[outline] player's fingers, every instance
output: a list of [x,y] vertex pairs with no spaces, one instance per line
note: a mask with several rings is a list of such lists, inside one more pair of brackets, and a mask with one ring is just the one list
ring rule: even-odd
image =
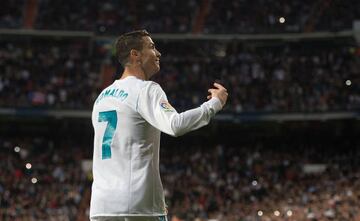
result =
[[226,91],[228,90],[220,84],[215,82],[214,85],[216,88],[225,90]]
[[208,92],[212,94],[213,93],[218,89],[208,89]]

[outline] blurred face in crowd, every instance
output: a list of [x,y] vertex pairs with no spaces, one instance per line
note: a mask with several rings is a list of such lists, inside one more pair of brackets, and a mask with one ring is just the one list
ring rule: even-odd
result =
[[148,79],[155,74],[160,71],[160,60],[161,54],[155,47],[155,45],[152,39],[148,36],[144,36],[143,38],[142,36],[143,43],[143,47],[140,52],[139,61],[141,67]]

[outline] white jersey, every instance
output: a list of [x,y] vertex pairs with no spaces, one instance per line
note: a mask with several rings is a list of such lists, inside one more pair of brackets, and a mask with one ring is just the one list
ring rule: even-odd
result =
[[212,116],[222,108],[219,98],[213,98],[204,103],[200,107],[179,113],[168,103],[166,95],[160,86],[155,82],[141,80],[131,76],[121,80],[117,80],[101,92],[94,104],[92,115],[92,122],[94,129],[93,178],[92,192],[90,210],[90,217],[105,216],[157,216],[166,215],[165,203],[159,169],[159,158],[160,136],[161,131],[173,136],[178,136],[208,124]]

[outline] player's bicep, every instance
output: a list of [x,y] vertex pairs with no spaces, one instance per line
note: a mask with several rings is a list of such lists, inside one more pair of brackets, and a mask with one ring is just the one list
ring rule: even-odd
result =
[[175,135],[174,129],[172,125],[172,120],[178,114],[168,101],[165,93],[158,84],[154,84],[149,85],[140,92],[138,100],[138,111],[143,118],[153,126],[161,131],[171,135]]

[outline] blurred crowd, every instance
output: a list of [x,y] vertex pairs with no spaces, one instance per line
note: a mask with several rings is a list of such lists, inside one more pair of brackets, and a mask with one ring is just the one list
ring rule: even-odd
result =
[[187,33],[191,32],[192,26],[196,13],[199,9],[199,1],[195,0],[185,1],[178,5],[176,1],[161,0],[157,1],[136,1],[124,0],[120,1],[108,0],[99,2],[99,1],[88,0],[72,1],[65,4],[61,1],[40,0],[39,7],[35,28],[40,29],[65,30],[73,30],[92,31],[98,34],[117,34],[140,28],[147,28],[156,33]]
[[81,160],[85,158],[84,154],[88,154],[84,150],[79,148],[75,144],[59,146],[59,142],[55,143],[51,140],[39,137],[33,138],[20,138],[12,140],[0,138],[0,220],[5,221],[18,221],[53,220],[59,221],[76,220],[79,210],[81,201],[85,192],[89,187],[91,176],[88,177],[86,173],[82,171]]
[[149,1],[139,0],[107,0],[103,1],[87,0],[69,1],[64,4],[59,0],[38,0],[25,5],[23,0],[9,0],[3,5],[0,13],[0,28],[20,28],[25,19],[24,14],[30,4],[35,4],[36,10],[34,28],[39,29],[62,30],[75,30],[90,31],[100,34],[119,34],[134,29],[145,28],[154,33],[210,33],[214,34],[225,33],[267,33],[290,32],[333,31],[351,29],[353,21],[360,18],[360,3],[356,0],[343,1],[339,0],[301,1],[289,1],[283,0],[274,2],[269,0],[252,1],[248,0],[232,1],[210,0],[190,0],[179,2],[168,0]]
[[281,0],[276,2],[269,0],[249,1],[251,0],[231,1],[226,1],[214,0],[212,4],[212,9],[209,13],[204,28],[204,33],[259,33],[294,32],[329,31],[337,31],[347,29],[351,29],[353,25],[353,21],[360,19],[360,5],[359,1],[325,0],[319,1],[313,1],[309,0],[299,1],[291,1]]
[[[200,221],[204,220],[231,221],[268,221],[273,220],[303,221],[307,220],[318,221],[360,221],[360,196],[359,143],[349,142],[330,144],[301,144],[297,142],[279,143],[273,142],[267,143],[257,142],[252,144],[224,145],[162,145],[160,166],[170,221]],[[78,146],[72,141],[63,138],[61,142],[41,137],[10,139],[0,138],[0,220],[87,220],[91,181],[91,173],[82,170],[82,160],[91,158],[91,148]],[[306,165],[313,165],[314,170],[305,170]]]
[[353,46],[334,46],[333,42],[323,45],[315,42],[311,43],[285,44],[278,46],[258,47],[252,48],[235,41],[231,43],[225,44],[213,42],[201,43],[197,42],[177,43],[178,47],[171,47],[171,44],[164,45],[164,61],[162,65],[162,74],[157,79],[164,88],[174,106],[183,110],[190,106],[198,105],[203,101],[206,94],[206,88],[211,87],[213,81],[218,81],[224,84],[229,90],[229,101],[227,110],[235,112],[248,112],[261,111],[270,112],[319,111],[342,110],[354,110],[360,108],[360,74],[359,70],[360,64],[360,54],[357,48]]
[[[351,142],[312,144],[301,142],[276,142],[264,143],[258,141],[251,144],[225,145],[208,145],[164,146],[161,150],[161,172],[171,221],[205,220],[222,221],[304,221],[360,221],[360,196],[359,143]],[[161,54],[161,72],[153,79],[163,87],[171,104],[180,111],[198,106],[206,100],[207,90],[215,80],[225,85],[229,92],[229,99],[225,111],[232,113],[265,112],[304,112],[360,110],[360,47],[343,39],[335,40],[288,42],[249,42],[212,40],[190,40],[178,41],[154,39]],[[197,32],[209,34],[230,33],[266,33],[332,31],[351,29],[353,20],[360,19],[360,1],[353,0],[287,1],[248,1],[192,0],[181,2],[165,0],[153,1],[134,0],[74,1],[44,0],[33,1],[12,0],[3,2],[0,11],[0,28],[23,28],[26,3],[37,4],[34,29],[90,31],[102,35],[117,35],[134,29],[145,28],[152,33],[188,33]],[[119,78],[122,70],[115,61],[110,43],[106,41],[71,38],[67,39],[23,38],[18,36],[12,39],[0,36],[0,108],[67,109],[91,110],[94,101],[104,86],[104,66],[118,67],[111,78]],[[82,169],[82,160],[91,159],[92,145],[75,144],[71,139],[52,139],[34,136],[13,138],[0,137],[0,220],[8,221],[25,220],[87,220],[91,179],[91,174]],[[306,170],[306,164],[314,170]]]
[[[170,156],[162,157],[161,161],[162,175],[170,213],[173,220],[187,220],[266,221],[303,221],[307,220],[318,221],[327,221],[331,220],[344,221],[360,221],[360,181],[359,164],[356,160],[360,153],[357,149],[344,153],[339,153],[339,149],[329,154],[323,154],[321,146],[311,145],[287,144],[286,150],[280,150],[259,143],[255,145],[235,146],[218,146],[214,148],[202,146],[194,147],[178,147]],[[304,166],[310,164],[320,164],[325,167],[324,171],[305,172]],[[327,146],[327,151],[331,152],[331,147]]]
[[0,28],[18,28],[22,27],[23,23],[23,14],[24,0],[11,0],[9,1],[3,1],[0,10]]
[[90,108],[97,95],[98,79],[100,65],[88,57],[86,44],[81,43],[57,44],[51,44],[40,43],[27,46],[25,45],[21,46],[17,45],[18,41],[13,43],[3,43],[0,52],[0,86],[0,107],[40,107],[63,108],[79,109]]
[[[199,105],[206,100],[207,91],[215,80],[222,83],[228,88],[230,96],[226,111],[239,113],[250,112],[297,112],[358,110],[360,106],[360,50],[356,46],[348,44],[335,46],[333,41],[320,44],[312,42],[292,43],[265,47],[257,46],[252,47],[237,41],[224,42],[216,41],[205,41],[169,42],[156,40],[159,49],[162,53],[160,74],[153,78],[164,88],[170,102],[179,112]],[[94,101],[104,86],[103,79],[103,66],[108,64],[116,68],[115,58],[111,57],[111,49],[103,49],[107,46],[94,44],[93,49],[89,49],[88,43],[74,40],[69,42],[36,41],[28,43],[12,42],[2,42],[0,50],[0,107],[29,107],[65,109],[91,109]],[[118,68],[109,78],[119,78],[122,70]]]

